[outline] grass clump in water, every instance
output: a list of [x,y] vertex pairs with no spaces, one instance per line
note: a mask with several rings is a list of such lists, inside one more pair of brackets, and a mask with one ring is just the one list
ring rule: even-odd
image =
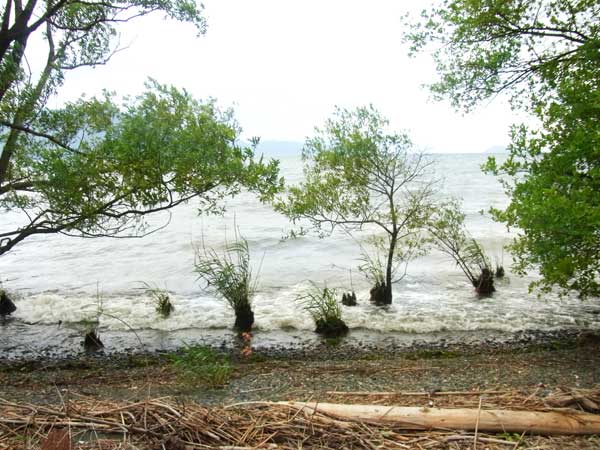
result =
[[316,332],[323,335],[328,338],[340,337],[348,333],[349,330],[342,318],[342,310],[340,305],[337,300],[337,295],[336,290],[325,287],[321,289],[314,284],[312,290],[298,298],[304,304],[304,308],[310,313],[316,326]]
[[187,346],[180,352],[171,356],[172,362],[175,369],[183,381],[193,384],[202,384],[213,388],[222,387],[229,381],[233,369],[228,358],[218,353],[210,347],[195,345],[197,346]]
[[227,245],[224,254],[220,255],[215,251],[204,248],[202,252],[197,251],[196,255],[195,270],[198,274],[200,279],[206,282],[206,288],[211,289],[218,295],[222,297],[234,311],[236,318],[234,327],[241,332],[250,332],[254,321],[254,314],[252,310],[251,299],[256,291],[257,283],[253,276],[250,261],[250,253],[247,240],[239,236],[234,243]]
[[142,287],[147,295],[153,300],[157,313],[164,318],[168,318],[175,309],[173,304],[167,291],[156,286],[152,286],[148,283],[142,282],[143,286]]

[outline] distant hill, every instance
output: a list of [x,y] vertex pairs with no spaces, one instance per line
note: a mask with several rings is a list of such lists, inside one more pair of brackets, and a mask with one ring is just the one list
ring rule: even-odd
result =
[[484,153],[489,154],[506,154],[508,153],[508,149],[504,146],[499,145],[495,145],[490,147],[484,151]]
[[261,140],[257,148],[257,153],[261,155],[261,153],[267,156],[288,155],[299,155],[301,152],[303,146],[303,142],[287,141],[271,141],[267,140],[263,141]]
[[[261,140],[257,148],[257,154],[263,154],[266,156],[273,157],[289,155],[300,155],[304,144],[303,142],[295,141]],[[508,152],[507,147],[500,145],[494,145],[482,152],[485,154],[507,154]],[[454,152],[450,151],[445,151],[441,154],[450,153],[463,153],[459,151]],[[243,143],[246,145],[251,145],[248,143]]]

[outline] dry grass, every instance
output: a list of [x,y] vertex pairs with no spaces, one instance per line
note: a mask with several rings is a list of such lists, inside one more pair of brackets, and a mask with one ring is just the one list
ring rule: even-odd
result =
[[[291,407],[258,402],[211,408],[207,408],[196,403],[176,401],[170,398],[149,399],[135,403],[100,401],[85,397],[76,398],[55,406],[24,404],[0,400],[0,449],[33,449],[56,450],[63,447],[51,447],[47,442],[61,430],[65,430],[70,434],[74,449],[147,449],[182,450],[219,448],[223,450],[259,448],[293,449],[308,448],[331,449],[349,448],[356,449],[398,448],[403,449],[518,449],[589,449],[600,448],[599,436],[581,437],[564,436],[554,437],[528,436],[505,433],[501,435],[490,435],[478,433],[463,433],[457,430],[423,431],[408,432],[392,426],[333,419],[319,413],[306,415]],[[347,402],[358,397],[361,403],[384,403],[443,406],[545,410],[566,405],[582,410],[597,407],[600,400],[600,390],[565,390],[549,396],[542,396],[539,389],[531,392],[513,391],[384,393],[330,393],[327,399]]]

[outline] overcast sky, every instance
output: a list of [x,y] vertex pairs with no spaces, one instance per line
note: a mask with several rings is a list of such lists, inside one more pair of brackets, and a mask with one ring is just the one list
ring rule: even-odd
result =
[[302,141],[331,114],[335,105],[351,108],[371,103],[388,117],[394,130],[406,130],[421,149],[438,152],[476,152],[508,143],[508,126],[516,119],[505,102],[499,100],[483,105],[467,116],[453,111],[447,103],[434,102],[422,85],[434,79],[436,71],[428,54],[415,59],[407,57],[407,46],[402,43],[402,17],[410,6],[415,14],[428,3],[386,0],[357,1],[349,0],[206,0],[204,4],[208,27],[206,35],[197,38],[193,26],[166,21],[160,16],[147,17],[121,27],[121,44],[129,47],[115,55],[107,66],[75,71],[68,75],[60,99],[72,99],[83,93],[96,94],[105,88],[124,94],[139,93],[148,77],[186,89],[201,98],[214,97],[222,107],[233,107],[246,137],[259,136],[264,140]]

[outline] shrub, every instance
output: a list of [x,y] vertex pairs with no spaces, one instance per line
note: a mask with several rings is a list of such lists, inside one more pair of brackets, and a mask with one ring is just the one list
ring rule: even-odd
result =
[[472,274],[471,279],[472,283],[475,288],[477,293],[481,295],[489,295],[495,291],[494,282],[494,272],[488,256],[486,254],[482,247],[476,240],[471,238],[465,247],[462,257],[466,264],[470,265]]
[[384,265],[381,259],[381,247],[376,238],[371,238],[369,243],[374,244],[376,249],[374,258],[363,247],[361,257],[362,262],[359,269],[372,284],[373,287],[370,290],[370,302],[378,306],[388,305],[392,303],[392,293],[391,286],[386,285],[385,280]]
[[196,255],[195,270],[198,274],[200,279],[206,282],[206,288],[211,289],[218,295],[223,298],[234,311],[236,317],[235,328],[242,332],[247,332],[251,330],[254,320],[254,315],[251,305],[251,299],[256,291],[257,281],[253,279],[248,242],[243,237],[238,237],[235,242],[227,246],[222,256],[215,251],[204,248],[202,252],[197,251]]
[[335,337],[345,335],[349,330],[342,318],[342,310],[337,300],[337,295],[336,290],[325,287],[322,290],[315,285],[308,293],[298,298],[304,304],[304,308],[311,314],[316,327],[316,332],[327,337]]
[[203,384],[212,387],[223,387],[228,381],[232,372],[232,368],[228,358],[219,354],[209,347],[203,346],[186,346],[180,353],[171,355],[172,362],[174,367],[183,380],[195,384]]
[[464,225],[465,214],[461,210],[457,201],[450,201],[444,207],[439,209],[428,225],[428,230],[432,236],[431,241],[438,249],[452,258],[470,281],[479,295],[489,295],[495,291],[494,282],[494,272],[489,258],[481,245],[469,235]]

